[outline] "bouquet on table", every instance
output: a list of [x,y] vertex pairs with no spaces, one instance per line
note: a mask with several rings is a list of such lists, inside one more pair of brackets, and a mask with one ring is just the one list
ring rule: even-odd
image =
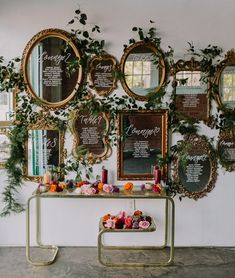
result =
[[136,210],[133,214],[129,214],[125,212],[119,212],[119,214],[115,215],[107,214],[102,217],[102,222],[104,227],[108,229],[145,229],[149,228],[152,222],[152,218],[148,215],[144,215],[141,210]]

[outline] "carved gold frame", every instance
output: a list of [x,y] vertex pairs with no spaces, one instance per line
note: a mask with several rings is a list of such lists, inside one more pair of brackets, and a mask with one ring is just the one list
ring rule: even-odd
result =
[[180,153],[174,153],[173,170],[173,178],[174,182],[176,182],[178,186],[178,193],[183,195],[181,196],[191,198],[195,200],[196,200],[205,196],[215,187],[215,183],[217,178],[217,160],[216,158],[212,158],[212,152],[213,150],[210,144],[206,139],[204,136],[196,135],[189,135],[184,137],[184,148],[190,147],[191,149],[198,147],[205,151],[208,156],[210,162],[211,168],[210,179],[209,177],[208,183],[203,190],[194,192],[188,191],[181,182],[179,175],[179,167],[180,157],[181,159]]
[[216,93],[215,88],[213,94],[214,92],[215,99],[217,103],[218,107],[222,107],[223,105],[223,103],[221,97],[220,86],[221,82],[220,81],[222,73],[226,66],[235,66],[235,53],[234,49],[228,50],[225,56],[225,59],[222,61],[220,63],[217,68],[215,80],[214,78],[214,84],[218,91]]
[[157,94],[165,83],[166,77],[166,63],[164,59],[162,51],[156,47],[153,43],[145,43],[144,41],[140,41],[131,45],[127,48],[125,50],[120,63],[120,68],[121,72],[123,75],[121,78],[121,83],[123,87],[123,88],[128,95],[140,101],[147,101],[149,97],[145,96],[142,96],[138,95],[131,90],[126,83],[124,73],[125,63],[129,54],[136,48],[142,46],[143,46],[152,50],[155,54],[158,53],[160,57],[159,60],[161,71],[161,76],[159,85],[154,89]]
[[[235,138],[235,126],[234,128],[223,130],[225,131],[220,131],[217,143],[217,148],[219,160],[222,166],[223,167],[228,171],[230,172],[235,170],[235,162],[231,163],[228,162],[230,161],[223,162],[223,158],[221,158],[220,153],[221,155],[220,150],[221,149],[220,142],[222,141],[232,137],[233,138]],[[234,144],[235,146],[235,141]]]
[[[0,126],[0,135],[6,135],[4,136],[9,137],[10,132],[10,128],[7,126]],[[0,169],[4,169],[5,167],[5,162],[1,162],[0,160]]]
[[57,102],[49,102],[37,96],[30,83],[30,82],[27,71],[27,67],[29,58],[31,51],[36,44],[42,40],[46,38],[53,37],[55,37],[65,41],[73,50],[75,54],[79,61],[81,58],[81,54],[80,50],[76,47],[75,43],[72,39],[71,35],[67,32],[63,30],[59,29],[46,29],[41,31],[35,35],[33,37],[28,43],[25,48],[23,52],[22,58],[21,69],[27,89],[27,93],[32,97],[39,101],[39,102],[44,108],[52,110],[55,109],[65,106],[75,95],[80,86],[83,76],[83,71],[81,66],[79,67],[78,74],[77,82],[75,88],[67,98],[61,101]]
[[[170,71],[174,78],[173,85],[174,90],[173,91],[173,92],[176,97],[176,89],[177,85],[176,74],[181,71],[192,71],[190,72],[197,71],[201,71],[201,66],[199,61],[197,61],[192,57],[191,59],[186,61],[182,59],[179,60],[172,66]],[[207,96],[206,94],[207,100],[207,121],[210,115],[211,105],[208,96],[208,92],[211,88],[210,89],[209,84],[207,84]]]
[[[58,129],[58,125],[55,123],[49,122],[48,119],[49,114],[48,113],[44,113],[42,112],[40,118],[39,116],[39,120],[34,124],[31,124],[27,126],[27,130],[58,130],[58,133],[59,131],[59,165],[63,164],[66,157],[66,150],[64,149],[65,137],[65,131],[63,131],[59,130]],[[28,140],[26,140],[25,145],[25,163],[23,169],[23,175],[25,180],[31,180],[29,181],[39,182],[42,180],[42,176],[29,176],[28,173]],[[63,176],[63,173],[61,173],[61,176]]]
[[[151,114],[156,115],[158,114],[162,116],[162,151],[161,153],[163,158],[165,158],[168,150],[168,111],[166,110],[140,110],[136,111],[123,111],[119,113],[118,122],[118,133],[119,137],[117,153],[117,160],[118,170],[117,174],[118,176],[118,180],[153,180],[153,176],[151,174],[147,175],[140,174],[142,175],[132,174],[124,175],[123,170],[123,147],[121,139],[121,136],[123,128],[123,116],[127,115],[140,114]],[[168,168],[166,164],[162,169],[163,173],[163,179],[167,179],[167,174]]]
[[98,91],[94,85],[94,80],[93,82],[92,74],[95,70],[94,65],[93,65],[95,61],[110,60],[113,62],[113,66],[114,70],[117,70],[118,66],[118,63],[114,56],[111,55],[107,53],[102,53],[101,56],[96,56],[92,58],[89,64],[89,78],[92,84],[93,88],[98,94],[98,95],[103,96],[109,96],[117,87],[117,78],[115,75],[113,78],[113,82],[112,87],[107,90],[104,90]]
[[[89,151],[85,156],[80,158],[81,160],[85,159],[86,160],[91,164],[99,163],[104,160],[108,158],[112,153],[112,149],[108,137],[110,129],[110,118],[108,114],[104,112],[101,112],[104,119],[106,123],[106,128],[104,132],[102,140],[104,144],[104,151],[100,154],[93,154],[95,153]],[[75,125],[77,118],[81,113],[85,112],[87,111],[81,110],[76,110],[75,112],[74,110],[72,117],[73,119],[71,125],[71,130],[73,134],[74,137],[73,142],[73,150],[72,152],[74,157],[77,158],[76,150],[78,146],[81,146],[78,132],[77,131]]]

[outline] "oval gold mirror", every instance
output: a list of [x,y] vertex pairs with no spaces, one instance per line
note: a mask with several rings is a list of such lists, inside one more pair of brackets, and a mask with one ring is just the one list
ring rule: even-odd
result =
[[173,178],[179,186],[178,193],[188,197],[196,200],[205,196],[214,188],[217,175],[216,168],[217,170],[217,159],[212,147],[206,138],[207,137],[196,135],[187,136],[179,143],[178,148],[174,155],[175,156],[174,165]]
[[148,98],[148,93],[157,93],[161,88],[164,84],[166,73],[166,67],[162,52],[152,43],[146,43],[141,41],[133,44],[126,49],[121,59],[120,65],[122,74],[121,82],[123,87],[127,94],[136,99],[142,101],[146,101]]
[[224,60],[219,64],[215,80],[216,88],[218,88],[218,92],[215,92],[217,102],[219,107],[223,105],[227,105],[227,108],[234,109],[235,107],[235,54],[234,49],[231,49],[231,50],[227,52]]
[[[73,98],[78,88],[82,78],[82,69],[79,65],[79,61],[81,56],[79,51],[68,33],[62,30],[56,29],[48,29],[40,32],[31,39],[24,50],[22,60],[22,68],[25,84],[26,82],[27,90],[30,95],[41,102],[45,106],[52,108],[60,107],[64,105]],[[77,65],[73,71],[68,69],[73,65]]]

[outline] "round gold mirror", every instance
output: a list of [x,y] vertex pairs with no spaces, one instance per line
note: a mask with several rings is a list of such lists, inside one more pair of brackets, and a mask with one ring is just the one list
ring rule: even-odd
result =
[[[24,50],[22,60],[22,69],[25,83],[26,83],[28,93],[33,97],[41,102],[45,106],[52,108],[60,107],[64,105],[73,98],[78,88],[82,78],[82,69],[79,64],[79,61],[81,56],[79,51],[68,33],[62,30],[56,29],[48,29],[40,32],[31,39]],[[74,70],[68,70],[72,68],[72,65]]]
[[141,41],[133,44],[126,49],[122,57],[121,62],[121,71],[123,75],[121,82],[123,87],[127,94],[136,99],[142,101],[147,101],[149,93],[156,93],[160,90],[164,83],[165,79],[166,71],[166,67],[162,52],[152,43],[146,43]]

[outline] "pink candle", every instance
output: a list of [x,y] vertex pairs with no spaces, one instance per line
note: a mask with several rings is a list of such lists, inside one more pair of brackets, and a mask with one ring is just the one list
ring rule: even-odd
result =
[[154,172],[154,176],[155,184],[160,183],[161,179],[161,170],[159,169],[155,169]]
[[108,170],[104,168],[102,170],[102,182],[103,184],[107,184],[108,180]]

